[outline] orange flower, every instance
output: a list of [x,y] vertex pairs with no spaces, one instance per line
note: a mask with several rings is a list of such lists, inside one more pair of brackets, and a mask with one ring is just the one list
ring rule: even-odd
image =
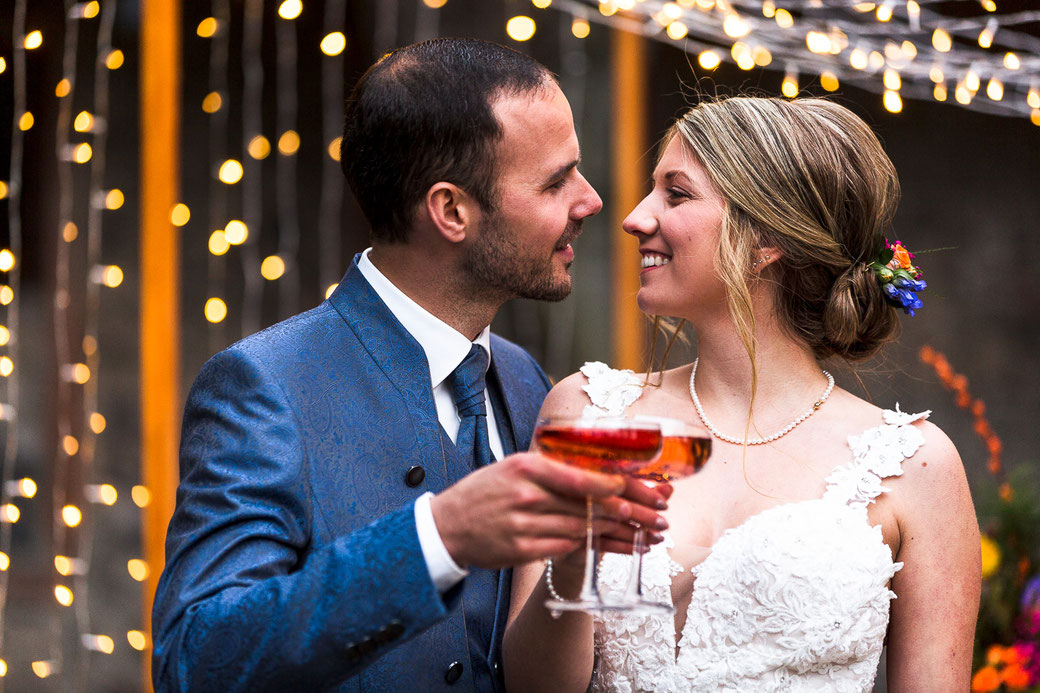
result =
[[[1003,663],[1004,659],[1005,649],[1001,644],[994,644],[987,649],[986,656],[986,661],[988,665],[997,665]],[[985,545],[988,538],[983,535],[983,545]],[[996,560],[999,562],[999,552]],[[989,541],[992,545],[992,540]]]
[[980,399],[976,399],[972,405],[972,413],[977,417],[982,417],[985,412],[985,407],[984,402]]
[[897,261],[902,269],[909,269],[911,266],[911,259],[908,251],[900,244],[895,244],[892,249],[893,251],[893,258]]
[[971,683],[971,690],[975,693],[989,693],[998,689],[1001,684],[1001,675],[991,666],[985,666],[974,674]]
[[1002,469],[1002,465],[1001,461],[999,457],[994,456],[989,459],[988,463],[988,468],[991,473],[995,475],[999,473]]
[[935,362],[936,356],[936,351],[929,345],[923,345],[919,352],[919,357],[921,361],[927,365],[931,365]]
[[1028,671],[1023,668],[1020,664],[1016,662],[1005,667],[1002,672],[1003,683],[1007,685],[1012,690],[1024,690],[1029,684],[1030,677]]

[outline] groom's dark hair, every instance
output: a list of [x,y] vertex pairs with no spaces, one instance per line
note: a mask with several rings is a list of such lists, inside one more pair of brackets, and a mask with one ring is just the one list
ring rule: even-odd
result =
[[372,239],[383,242],[406,242],[414,211],[432,185],[441,181],[453,183],[474,197],[484,211],[493,213],[496,184],[495,146],[504,133],[491,108],[495,100],[504,95],[520,95],[544,89],[556,83],[551,71],[527,55],[490,42],[466,38],[443,38],[418,43],[390,52],[365,72],[347,101],[340,165],[371,227]]

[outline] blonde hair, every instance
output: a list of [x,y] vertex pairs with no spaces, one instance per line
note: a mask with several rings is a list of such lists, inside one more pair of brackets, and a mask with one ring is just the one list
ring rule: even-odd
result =
[[899,183],[894,167],[871,129],[848,109],[827,100],[736,97],[701,104],[689,110],[670,129],[665,142],[678,135],[690,153],[695,156],[727,203],[714,268],[728,288],[728,309],[751,361],[755,364],[755,321],[748,282],[760,247],[774,247],[780,252],[760,276],[776,283],[776,308],[780,324],[792,335],[810,346],[818,360],[836,355],[851,361],[869,357],[898,334],[896,310],[888,305],[872,273],[863,270],[882,247],[899,199]]

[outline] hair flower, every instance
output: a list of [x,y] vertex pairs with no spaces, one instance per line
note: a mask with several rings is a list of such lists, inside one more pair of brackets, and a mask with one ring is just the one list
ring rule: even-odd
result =
[[923,308],[923,303],[917,294],[927,288],[927,284],[921,277],[921,272],[912,262],[914,255],[900,242],[890,243],[886,240],[884,247],[873,261],[866,266],[873,272],[880,285],[887,302],[897,308],[901,308],[912,317],[917,309]]

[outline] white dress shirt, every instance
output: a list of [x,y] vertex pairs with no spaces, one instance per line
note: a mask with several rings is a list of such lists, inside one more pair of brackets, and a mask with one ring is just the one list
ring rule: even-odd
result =
[[[369,259],[371,248],[364,251],[358,263],[358,269],[390,311],[424,350],[430,371],[430,379],[439,422],[453,443],[457,440],[460,420],[448,378],[468,354],[473,344],[480,344],[490,356],[490,328],[486,326],[473,341],[424,309],[394,285]],[[430,575],[437,589],[442,593],[461,581],[468,573],[452,559],[445,547],[435,523],[430,505],[431,492],[426,492],[415,503],[415,517],[419,540]],[[505,454],[498,431],[493,407],[485,389],[485,404],[490,447],[496,459],[502,459]]]

